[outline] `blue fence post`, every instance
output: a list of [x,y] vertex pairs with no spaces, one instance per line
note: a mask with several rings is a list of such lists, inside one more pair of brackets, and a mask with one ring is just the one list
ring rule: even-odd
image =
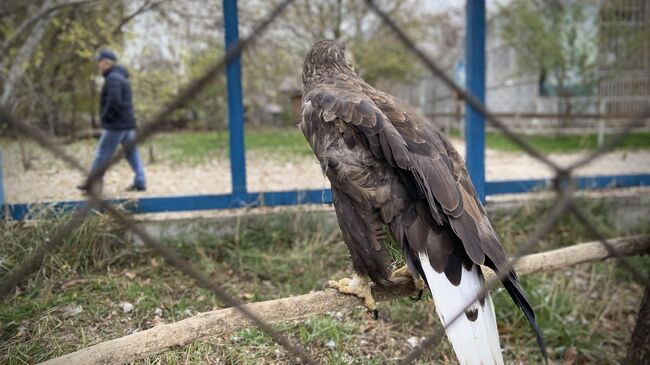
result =
[[[241,197],[245,196],[247,191],[246,184],[246,171],[244,137],[244,112],[242,98],[241,73],[241,68],[240,57],[238,56],[227,65],[226,73],[227,79],[229,129],[230,155],[232,186],[232,192],[235,197]],[[223,0],[223,9],[225,28],[225,46],[227,50],[238,42],[238,25],[237,4],[237,0]]]
[[[468,92],[481,102],[485,102],[485,0],[468,0],[466,5],[466,85]],[[471,179],[482,203],[485,203],[485,119],[466,103],[465,124],[466,163]]]

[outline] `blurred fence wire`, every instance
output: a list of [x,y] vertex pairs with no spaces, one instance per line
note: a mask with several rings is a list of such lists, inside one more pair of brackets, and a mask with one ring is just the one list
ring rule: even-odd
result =
[[[151,236],[134,221],[106,203],[102,202],[97,183],[108,168],[126,155],[120,154],[113,159],[88,175],[87,183],[90,187],[88,200],[73,216],[71,220],[57,230],[45,243],[40,246],[20,265],[9,273],[0,286],[0,297],[6,296],[21,282],[39,267],[45,255],[59,246],[72,231],[82,223],[84,218],[94,207],[98,206],[103,209],[126,228],[132,231],[144,241],[148,246],[162,255],[173,266],[212,292],[221,300],[238,310],[261,330],[302,362],[313,364],[318,363],[301,348],[294,344],[285,336],[260,319],[245,306],[242,302],[230,295],[217,284],[195,269],[176,252]],[[199,78],[190,83],[183,91],[161,110],[156,115],[151,122],[144,127],[133,143],[140,143],[159,131],[164,121],[164,117],[186,104],[210,82],[217,77],[223,75],[227,65],[234,60],[256,40],[293,0],[286,0],[281,3],[253,29],[251,35],[230,47],[224,56]],[[30,126],[13,117],[4,107],[0,107],[0,118],[19,131],[34,140],[53,154],[81,172],[86,173],[81,163],[64,152],[36,128]]]
[[[125,214],[102,200],[100,193],[95,184],[107,170],[126,155],[120,154],[96,171],[88,172],[76,158],[67,154],[38,129],[15,118],[6,106],[0,106],[0,120],[32,139],[72,167],[88,175],[87,182],[91,187],[88,198],[84,205],[76,211],[70,220],[58,229],[26,259],[9,273],[0,284],[0,297],[4,297],[38,268],[47,254],[56,249],[74,229],[78,227],[92,209],[100,209],[112,216],[123,226],[141,238],[144,243],[164,257],[168,263],[214,293],[222,301],[238,310],[256,326],[294,356],[301,362],[313,364],[318,362],[300,346],[293,343],[284,335],[278,332],[262,320],[243,303],[224,291],[222,287],[197,270],[170,247],[163,244]],[[650,107],[644,110],[626,123],[624,127],[612,138],[588,155],[567,167],[563,167],[549,159],[518,135],[494,114],[489,112],[481,102],[452,80],[434,61],[418,48],[412,39],[372,0],[364,0],[383,22],[398,38],[430,71],[496,128],[531,156],[554,170],[556,200],[534,231],[519,248],[510,263],[509,269],[523,256],[531,252],[539,241],[550,232],[561,217],[567,212],[575,215],[578,220],[612,255],[617,257],[624,268],[630,271],[639,283],[650,289],[650,280],[630,263],[604,236],[590,219],[573,201],[576,185],[573,174],[576,169],[588,164],[617,145],[634,129],[650,117]],[[143,127],[134,143],[141,143],[160,130],[166,115],[184,106],[210,82],[224,74],[227,65],[252,46],[254,42],[294,0],[284,0],[255,27],[250,36],[239,41],[227,50],[225,55],[200,77],[189,84],[168,104],[157,113],[152,122]],[[446,328],[440,328],[412,350],[401,362],[407,364],[414,362],[423,352],[439,343],[444,335]],[[475,302],[492,290],[510,270],[505,270],[488,283],[479,294],[445,325],[448,327]]]
[[[372,0],[365,1],[382,20],[396,35],[409,51],[413,52],[430,71],[466,101],[468,105],[490,122],[496,128],[530,155],[553,169],[555,173],[554,182],[557,198],[551,209],[525,243],[521,246],[511,262],[509,269],[524,255],[530,252],[535,246],[538,241],[551,231],[555,224],[566,211],[572,212],[591,234],[600,241],[603,246],[620,260],[624,268],[631,272],[636,280],[650,289],[650,280],[636,268],[608,242],[589,219],[577,206],[573,201],[573,194],[575,190],[575,185],[572,173],[579,167],[589,163],[621,142],[624,137],[650,117],[650,108],[646,108],[626,123],[623,129],[618,132],[616,136],[585,157],[566,168],[561,167],[549,159],[516,134],[498,118],[487,110],[484,105],[451,79],[430,58],[426,56],[396,23]],[[450,319],[446,325],[428,337],[400,362],[406,364],[412,363],[422,354],[424,350],[439,343],[443,336],[446,328],[450,326],[475,302],[485,295],[508,273],[505,269],[494,279],[463,308],[459,309],[458,314]]]

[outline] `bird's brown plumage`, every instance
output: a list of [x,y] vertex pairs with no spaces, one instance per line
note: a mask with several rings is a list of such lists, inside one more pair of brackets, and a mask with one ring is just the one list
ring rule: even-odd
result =
[[[383,227],[387,226],[395,239],[402,245],[407,262],[423,276],[417,253],[426,252],[433,270],[444,274],[452,284],[458,285],[461,279],[461,266],[485,265],[499,272],[507,270],[508,260],[475,192],[462,159],[449,141],[413,108],[370,86],[354,72],[345,59],[343,46],[334,41],[317,42],[306,57],[303,69],[303,99],[301,127],[331,184],[335,209],[345,242],[350,250],[354,268],[357,273],[368,276],[379,285],[388,281]],[[534,327],[534,315],[513,272],[509,270],[504,285],[515,301],[525,312]]]

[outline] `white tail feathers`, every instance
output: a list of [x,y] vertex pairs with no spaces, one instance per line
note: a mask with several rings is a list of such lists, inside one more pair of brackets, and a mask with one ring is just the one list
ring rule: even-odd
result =
[[[503,360],[499,343],[499,338],[493,304],[489,293],[482,306],[478,300],[472,305],[471,309],[462,314],[445,330],[461,365],[503,365]],[[434,300],[437,312],[443,324],[452,319],[478,295],[484,286],[484,279],[477,265],[473,265],[470,272],[463,267],[461,281],[459,287],[451,284],[444,273],[438,273],[434,271],[429,262],[428,255],[420,253],[419,258]]]

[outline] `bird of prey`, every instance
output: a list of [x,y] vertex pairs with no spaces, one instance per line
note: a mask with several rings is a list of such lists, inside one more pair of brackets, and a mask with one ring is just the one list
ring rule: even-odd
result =
[[[503,364],[493,304],[489,294],[475,301],[462,315],[458,315],[479,293],[485,285],[480,265],[484,265],[499,273],[509,269],[508,259],[468,176],[463,160],[448,140],[414,109],[366,83],[346,61],[344,47],[336,41],[324,40],[316,43],[305,58],[302,75],[303,87],[301,128],[331,185],[333,201],[342,236],[350,252],[355,275],[350,279],[329,282],[330,287],[363,298],[368,309],[373,311],[377,308],[370,289],[370,280],[379,285],[386,285],[390,280],[384,243],[386,227],[394,239],[401,245],[407,266],[393,273],[392,277],[406,274],[427,285],[432,294],[439,317],[444,325],[455,316],[459,318],[445,330],[460,364]],[[544,345],[534,314],[514,271],[510,269],[502,282],[509,294],[530,322],[545,357]]]

